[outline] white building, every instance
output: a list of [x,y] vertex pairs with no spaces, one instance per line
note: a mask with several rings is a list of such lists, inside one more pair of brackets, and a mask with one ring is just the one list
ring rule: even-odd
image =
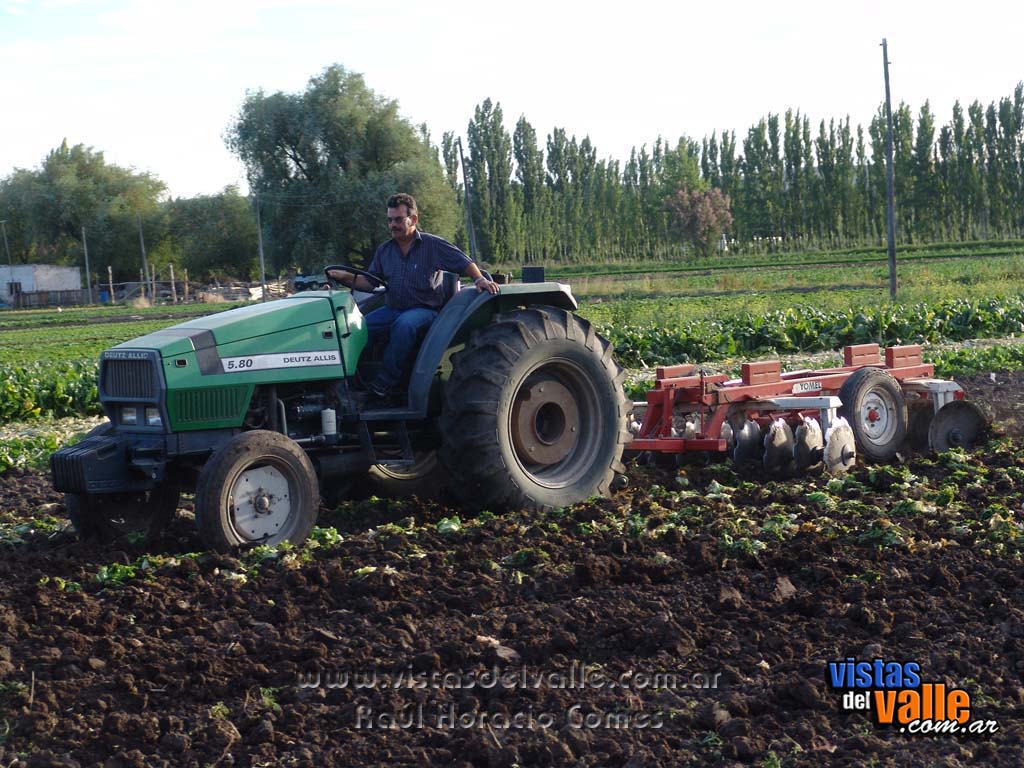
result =
[[12,294],[45,291],[77,290],[82,288],[81,268],[77,267],[60,266],[43,264],[30,264],[26,265],[0,265],[0,300],[10,304]]

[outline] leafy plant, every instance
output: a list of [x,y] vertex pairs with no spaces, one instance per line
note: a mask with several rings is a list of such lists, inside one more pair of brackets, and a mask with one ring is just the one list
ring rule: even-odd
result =
[[453,516],[453,517],[441,519],[437,524],[437,529],[438,533],[447,535],[460,533],[462,529],[462,520],[457,516]]
[[342,536],[335,528],[314,526],[309,535],[309,540],[319,546],[326,547],[336,547],[342,540]]
[[105,586],[117,585],[121,585],[130,580],[136,578],[137,570],[135,566],[116,563],[106,565],[102,565],[94,578],[97,582]]
[[282,709],[279,703],[277,702],[276,697],[280,690],[279,688],[267,687],[261,687],[260,692],[261,700],[264,706],[276,712],[281,712]]
[[535,566],[550,559],[550,555],[542,549],[538,548],[524,548],[516,552],[507,558],[507,564],[514,568],[523,568]]

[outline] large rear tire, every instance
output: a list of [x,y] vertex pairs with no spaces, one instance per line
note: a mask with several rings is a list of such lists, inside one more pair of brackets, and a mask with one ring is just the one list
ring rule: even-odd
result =
[[908,430],[908,412],[906,402],[898,381],[885,371],[875,368],[861,368],[850,375],[840,389],[838,395],[843,404],[837,412],[847,420],[854,434],[857,449],[868,461],[883,462],[893,458],[903,445]]
[[196,521],[201,541],[210,549],[227,552],[246,546],[259,544],[274,545],[287,540],[297,545],[305,540],[316,521],[320,501],[316,471],[305,451],[289,438],[279,433],[265,430],[254,430],[238,434],[213,455],[200,474],[195,498]]
[[622,387],[624,374],[613,358],[611,343],[597,335],[590,323],[566,311],[551,307],[535,307],[498,315],[491,324],[475,332],[466,348],[453,358],[453,373],[445,388],[441,458],[450,475],[452,491],[469,507],[480,509],[551,508],[572,504],[596,495],[608,495],[617,473],[625,471],[621,461],[624,444],[628,441],[627,418],[629,408]]

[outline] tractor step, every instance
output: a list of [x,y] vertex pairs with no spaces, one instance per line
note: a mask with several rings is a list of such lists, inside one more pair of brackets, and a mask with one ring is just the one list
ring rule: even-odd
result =
[[415,456],[409,436],[406,420],[402,418],[396,419],[381,419],[378,424],[394,421],[394,429],[384,430],[371,430],[369,423],[362,420],[359,425],[359,438],[365,452],[371,464],[378,464],[395,467],[411,466],[415,461]]

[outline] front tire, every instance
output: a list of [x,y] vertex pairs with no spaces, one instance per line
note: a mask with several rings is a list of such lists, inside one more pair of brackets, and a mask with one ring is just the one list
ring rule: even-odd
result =
[[451,488],[467,506],[479,509],[546,509],[572,504],[596,495],[609,495],[616,474],[625,471],[621,461],[624,444],[629,440],[627,425],[628,406],[622,387],[624,373],[614,360],[610,343],[597,335],[590,323],[566,311],[551,307],[536,307],[498,315],[491,324],[474,333],[466,349],[453,358],[454,371],[445,388],[441,456],[451,478]]
[[286,540],[298,545],[305,540],[316,521],[319,499],[316,471],[306,453],[294,441],[279,433],[262,429],[240,433],[215,453],[200,473],[195,500],[197,528],[204,545],[213,550],[228,552],[241,547],[260,544],[275,545]]

